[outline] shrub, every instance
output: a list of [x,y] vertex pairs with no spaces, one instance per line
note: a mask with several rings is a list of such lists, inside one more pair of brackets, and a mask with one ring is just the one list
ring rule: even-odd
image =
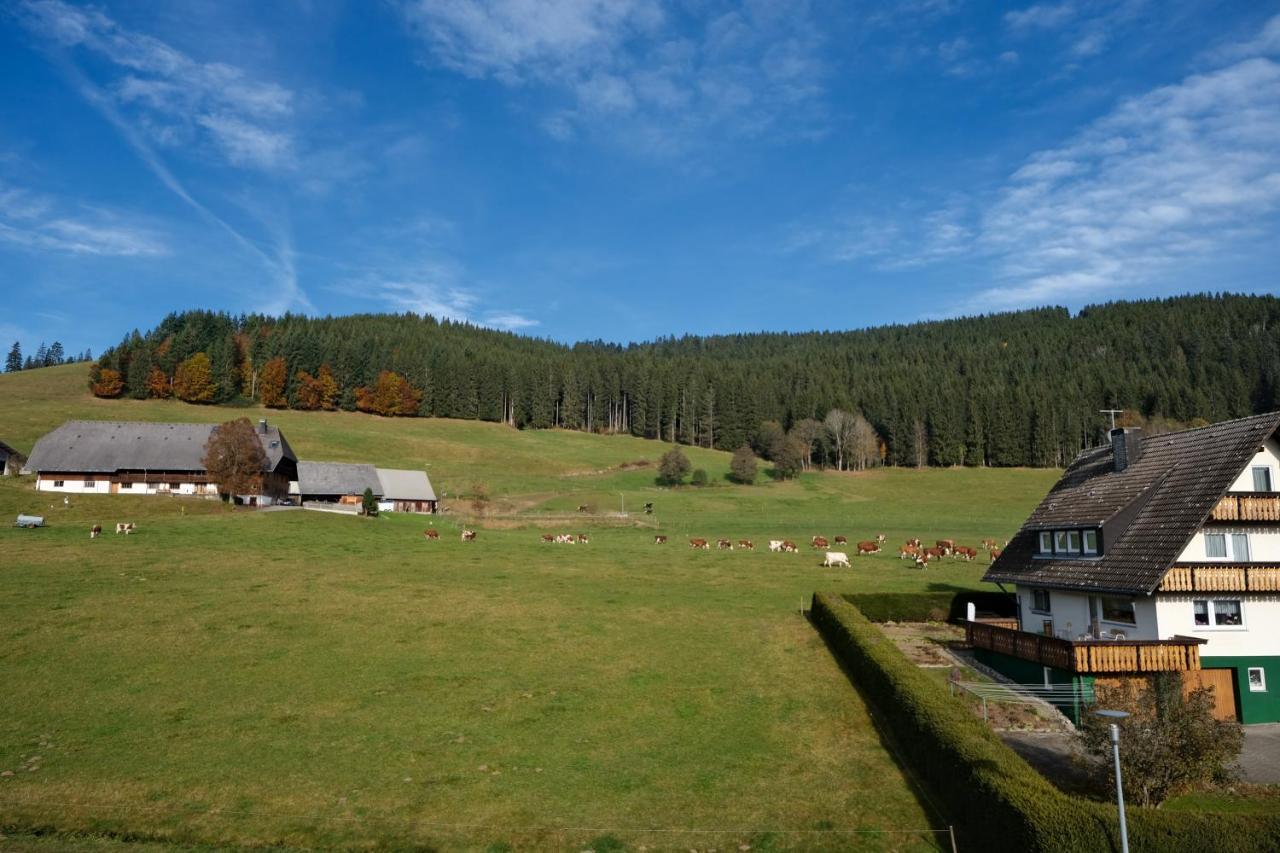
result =
[[695,469],[692,475],[691,482],[693,486],[706,486],[708,483],[708,477],[707,472],[703,469]]
[[[1069,853],[1119,850],[1118,821],[1114,807],[1061,793],[1015,754],[961,703],[953,700],[940,685],[915,666],[854,606],[834,593],[815,595],[811,618],[831,650],[877,714],[876,719],[902,761],[910,767],[953,822],[965,848]],[[1135,853],[1143,851],[1257,851],[1280,850],[1280,818],[1216,814],[1171,813],[1133,807],[1128,814],[1131,846]]]
[[659,476],[663,482],[674,485],[680,484],[689,472],[691,465],[688,459],[680,448],[676,446],[662,456],[659,465]]
[[735,451],[730,462],[730,469],[733,479],[742,484],[752,484],[756,479],[758,472],[756,457],[752,449],[749,445],[744,444]]
[[377,500],[373,493],[371,488],[366,488],[362,496],[362,511],[364,515],[372,517],[378,515],[378,505]]

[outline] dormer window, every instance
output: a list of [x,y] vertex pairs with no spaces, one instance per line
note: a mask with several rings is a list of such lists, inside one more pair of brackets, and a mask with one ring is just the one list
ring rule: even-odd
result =
[[1086,530],[1082,532],[1083,552],[1086,555],[1092,556],[1098,554],[1098,534],[1096,530]]
[[1039,533],[1039,552],[1042,554],[1052,554],[1053,550],[1053,534],[1049,531],[1043,531]]
[[1038,531],[1038,556],[1075,557],[1097,557],[1100,552],[1100,535],[1098,529],[1062,529],[1064,530]]

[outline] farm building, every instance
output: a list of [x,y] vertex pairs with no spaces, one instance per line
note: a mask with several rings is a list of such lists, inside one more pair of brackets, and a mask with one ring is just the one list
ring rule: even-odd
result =
[[27,458],[16,450],[3,442],[0,442],[0,476],[17,476],[24,468]]
[[359,505],[367,488],[377,498],[379,511],[434,513],[436,506],[436,496],[425,472],[412,470],[382,469],[369,464],[301,461],[298,465],[298,481],[293,491],[302,501]]
[[1015,586],[1019,612],[1016,624],[968,623],[969,638],[984,661],[1021,682],[1080,686],[1093,679],[1134,677],[1161,671],[1179,671],[1187,685],[1213,685],[1218,715],[1252,723],[1280,721],[1280,443],[1280,412],[1145,438],[1138,429],[1113,429],[1110,445],[1086,451],[1072,463],[986,574],[986,580]]
[[[219,425],[201,424],[92,421],[68,421],[37,441],[26,467],[37,475],[37,490],[91,494],[161,494],[217,497],[218,489],[203,465],[204,448]],[[279,430],[261,419],[255,429],[267,458],[256,494],[235,497],[251,504],[268,504],[287,495],[289,482],[297,477],[297,458]]]

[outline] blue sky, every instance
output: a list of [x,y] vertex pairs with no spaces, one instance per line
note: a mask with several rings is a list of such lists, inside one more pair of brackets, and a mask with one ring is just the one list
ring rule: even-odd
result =
[[1280,2],[1068,1],[1024,5],[934,0],[871,3],[786,0],[467,0],[71,2],[12,0],[0,5],[0,288],[6,296],[0,339],[100,349],[176,310],[192,307],[271,312],[418,311],[559,339],[642,340],[665,334],[848,328],[1049,304],[1069,305],[1206,290],[1276,292],[1280,279]]

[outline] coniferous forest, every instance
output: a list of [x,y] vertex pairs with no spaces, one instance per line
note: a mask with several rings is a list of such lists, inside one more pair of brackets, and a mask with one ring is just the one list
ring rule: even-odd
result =
[[410,314],[329,317],[233,315],[200,311],[172,314],[146,334],[134,332],[91,365],[90,386],[98,396],[175,397],[192,403],[223,404],[252,399],[273,407],[358,410],[385,416],[449,417],[504,422],[518,428],[557,428],[611,432],[730,450],[750,445],[769,458],[792,457],[797,465],[923,465],[1060,466],[1106,437],[1107,420],[1099,409],[1124,409],[1124,420],[1157,429],[1210,422],[1280,408],[1280,299],[1270,296],[1206,295],[1089,306],[1074,316],[1060,307],[844,332],[766,333],[668,338],[628,346],[598,341],[570,345]]

